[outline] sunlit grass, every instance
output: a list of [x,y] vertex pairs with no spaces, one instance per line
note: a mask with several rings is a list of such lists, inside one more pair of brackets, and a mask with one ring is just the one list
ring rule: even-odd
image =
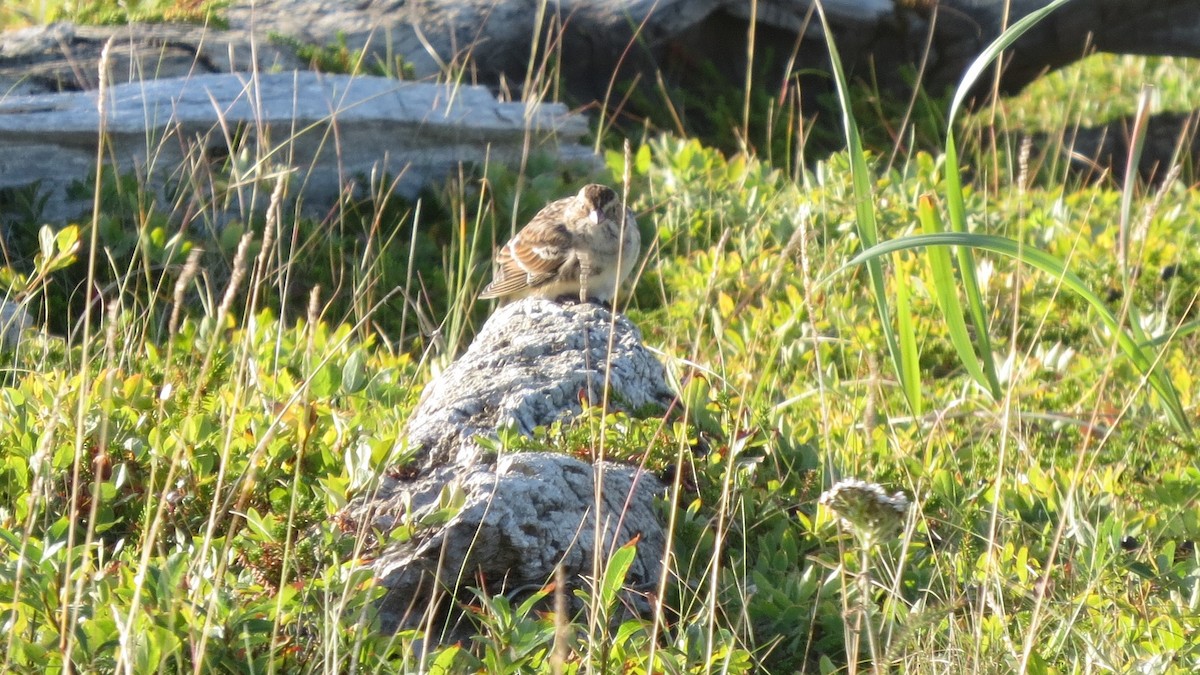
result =
[[[992,130],[977,111],[956,135],[959,162],[987,180],[951,181],[946,156],[913,152],[884,169],[891,147],[779,169],[746,154],[727,156],[694,140],[658,135],[587,177],[531,156],[522,168],[469,168],[417,203],[401,203],[380,178],[366,199],[346,201],[317,221],[273,199],[279,184],[260,146],[183,185],[242,186],[271,208],[236,219],[213,237],[173,228],[166,215],[142,208],[136,182],[91,184],[104,208],[91,282],[82,282],[91,227],[47,229],[0,279],[40,328],[0,358],[0,616],[5,627],[2,668],[32,672],[73,664],[75,671],[244,670],[283,672],[545,670],[556,633],[565,641],[567,671],[898,672],[1191,672],[1200,666],[1200,557],[1190,543],[1200,536],[1200,449],[1148,372],[1174,386],[1185,423],[1197,414],[1195,305],[1200,274],[1200,196],[1180,184],[1123,191],[1107,184],[1074,189],[1046,174],[1023,176],[1018,152],[1018,119],[1047,131],[1134,105],[1147,68],[1160,68],[1163,97],[1185,101],[1185,62],[1119,59],[1104,89],[1087,74],[1109,59],[1092,59],[1003,103],[1007,123]],[[490,249],[543,204],[592,179],[623,186],[626,174],[648,251],[628,313],[681,387],[680,411],[640,420],[594,410],[513,443],[508,450],[603,448],[608,457],[640,463],[668,478],[672,553],[654,616],[607,625],[631,552],[626,547],[601,564],[582,616],[558,617],[494,590],[463,593],[478,639],[442,646],[416,631],[381,636],[372,628],[371,533],[333,519],[341,505],[407,459],[403,425],[427,383],[468,344],[487,310],[475,302]],[[816,503],[843,476],[867,480],[908,497],[904,521],[865,542]],[[897,377],[884,329],[904,293],[908,381]],[[952,199],[961,199],[962,230],[936,241],[915,237]],[[953,300],[955,273],[978,279],[980,320],[975,326]],[[920,244],[976,245],[972,269],[954,268],[949,253]],[[1117,222],[1130,221],[1132,275],[1119,262]],[[879,241],[878,280],[848,262]],[[983,344],[995,369],[995,386],[963,354]],[[552,95],[548,74],[531,67],[532,90]],[[86,333],[68,318],[90,304],[94,318]],[[421,536],[420,524],[393,536]],[[226,195],[190,195],[205,204]],[[861,229],[868,208],[876,227]]]
[[1200,60],[1177,57],[1151,57],[1127,55],[1096,54],[1037,79],[1016,96],[1003,99],[998,105],[1009,128],[1030,131],[1057,131],[1063,124],[1093,126],[1131,115],[1136,111],[1138,93],[1145,84],[1155,87],[1155,112],[1167,111],[1188,112],[1200,108],[1200,93],[1194,85],[1200,78]]

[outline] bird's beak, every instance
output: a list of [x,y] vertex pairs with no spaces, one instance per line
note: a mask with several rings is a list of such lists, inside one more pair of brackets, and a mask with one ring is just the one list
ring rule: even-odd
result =
[[588,217],[591,222],[595,225],[599,223],[603,218],[603,214],[599,209],[595,209],[590,212]]

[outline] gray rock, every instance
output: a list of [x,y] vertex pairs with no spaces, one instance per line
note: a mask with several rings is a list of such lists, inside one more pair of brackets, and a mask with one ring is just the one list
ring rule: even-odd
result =
[[[520,90],[528,70],[532,42],[554,43],[554,66],[564,74],[564,85],[579,101],[604,100],[612,81],[629,80],[636,72],[648,83],[664,82],[669,89],[695,82],[686,75],[708,60],[727,77],[746,73],[747,38],[752,18],[756,26],[756,68],[768,67],[767,54],[773,51],[780,68],[792,54],[796,71],[827,68],[824,34],[813,0],[564,0],[544,4],[529,0],[365,0],[356,3],[304,0],[238,0],[227,12],[233,27],[267,26],[315,45],[331,44],[341,35],[351,47],[375,54],[401,54],[422,77],[458,67],[494,84],[503,75],[510,87]],[[845,65],[887,90],[907,90],[912,67],[920,65],[927,88],[936,93],[958,84],[967,66],[1006,28],[1052,0],[824,0],[823,5]],[[1188,0],[1075,0],[1058,9],[1009,51],[998,83],[1001,91],[1013,93],[1046,72],[1075,61],[1093,51],[1200,57],[1200,2]],[[773,68],[765,77],[756,73],[754,85],[772,87],[790,76]],[[702,96],[709,90],[699,88],[691,93]]]
[[637,330],[628,319],[594,304],[565,304],[529,297],[496,310],[467,351],[429,385],[409,422],[406,441],[419,452],[415,464],[384,476],[377,489],[356,497],[337,518],[346,529],[366,529],[384,540],[401,525],[414,528],[411,538],[386,548],[372,563],[376,578],[387,590],[380,608],[384,629],[406,628],[445,609],[441,602],[481,583],[489,593],[527,594],[545,585],[560,564],[570,588],[585,587],[593,576],[593,560],[605,561],[620,546],[637,539],[637,555],[625,581],[624,606],[643,612],[647,605],[639,593],[656,587],[662,575],[667,540],[654,502],[665,490],[658,479],[636,468],[608,462],[589,464],[570,456],[540,452],[485,454],[476,437],[496,437],[498,427],[509,426],[529,435],[535,427],[578,415],[580,391],[598,405],[607,377],[612,407],[630,410],[652,408],[659,415],[672,399],[663,367],[642,344]]
[[[207,181],[202,168],[215,157],[232,155],[242,161],[234,217],[245,218],[252,203],[264,207],[276,175],[289,174],[293,195],[303,195],[304,208],[323,214],[341,195],[362,193],[365,181],[385,173],[399,177],[394,189],[409,198],[430,182],[441,181],[462,163],[520,163],[528,135],[533,149],[556,153],[564,161],[593,162],[590,148],[577,144],[587,130],[586,121],[557,104],[531,105],[498,102],[485,88],[400,82],[389,78],[297,73],[202,75],[111,86],[106,104],[108,151],[120,172],[133,172],[164,199],[167,209],[196,212],[212,208],[197,191],[167,194],[168,186],[189,181],[195,171],[201,184]],[[100,121],[96,91],[0,98],[0,189],[37,183],[50,195],[46,220],[63,220],[89,208],[89,200],[68,201],[65,188],[94,171]],[[237,129],[246,134],[232,149],[227,143]]]
[[530,435],[536,427],[579,414],[581,396],[597,405],[602,401],[607,378],[612,408],[632,412],[647,408],[665,408],[673,397],[660,362],[642,345],[640,333],[627,318],[591,303],[565,305],[538,297],[514,302],[498,309],[488,320],[466,352],[426,388],[407,428],[410,447],[417,449],[421,465],[427,468],[451,463],[466,467],[478,461],[484,452],[476,437],[494,436],[497,429],[510,426],[523,435]]
[[[637,539],[637,555],[623,585],[635,607],[644,605],[636,595],[658,586],[667,544],[653,501],[666,489],[655,477],[631,467],[607,463],[591,465],[568,456],[545,453],[503,454],[493,467],[442,467],[412,482],[389,481],[372,503],[377,506],[406,504],[405,511],[377,512],[375,523],[386,529],[387,523],[419,523],[440,508],[440,498],[450,490],[464,502],[449,522],[436,527],[420,529],[413,539],[387,549],[373,564],[378,583],[388,589],[379,608],[383,630],[410,628],[427,617],[426,612],[437,603],[436,598],[455,595],[465,587],[485,584],[490,593],[527,594],[547,584],[560,564],[572,588],[593,576],[593,557],[598,553],[604,561],[620,546]],[[600,483],[600,526],[597,530],[596,491]]]
[[0,300],[0,350],[10,350],[15,349],[21,339],[23,333],[32,326],[32,320],[25,308],[21,305],[5,300]]
[[134,24],[122,26],[89,26],[60,22],[0,34],[0,97],[68,91],[93,90],[97,88],[101,52],[110,39],[109,70],[110,83],[117,84],[209,74],[225,74],[233,72],[272,72],[304,69],[307,65],[290,47],[264,37],[252,40],[252,33],[244,30],[222,30],[187,24]]
[[[240,0],[225,12],[231,25],[240,30],[266,26],[308,44],[328,45],[342,39],[352,49],[363,51],[380,60],[399,54],[420,78],[466,71],[491,86],[503,80],[514,93],[537,87],[525,81],[533,43],[552,44],[556,53],[547,59],[563,76],[562,83],[573,99],[584,103],[604,100],[612,83],[630,79],[637,71],[646,82],[656,82],[656,74],[669,78],[679,65],[670,63],[668,55],[682,46],[688,51],[691,69],[718,49],[718,66],[730,64],[744,74],[745,34],[751,4],[743,0],[561,0],[545,5],[529,0],[367,0],[358,4],[311,0]],[[823,33],[814,17],[812,0],[761,0],[755,4],[759,24],[790,32],[784,54],[790,53],[799,32],[819,46]],[[835,24],[851,35],[874,31],[889,21],[894,8],[893,0],[826,0],[825,7]],[[698,27],[708,24],[717,27],[718,40]],[[729,37],[743,41],[740,51],[725,43]],[[532,69],[536,80],[540,68]]]
[[[803,90],[802,113],[824,119],[841,119],[815,103],[832,92],[825,35],[810,0],[568,0],[545,4],[523,0],[365,0],[349,3],[326,0],[236,0],[222,13],[230,22],[226,31],[206,26],[151,26],[83,27],[59,24],[0,35],[0,96],[95,88],[100,50],[113,37],[111,69],[113,83],[140,82],[156,78],[240,71],[262,73],[308,67],[297,46],[346,48],[368,66],[395,71],[400,60],[420,78],[484,84],[508,96],[538,100],[552,95],[604,113],[606,119],[657,115],[667,93],[684,117],[705,128],[705,101],[722,88],[740,92],[748,83],[772,96]],[[823,4],[849,77],[866,76],[885,96],[905,100],[911,95],[911,72],[919,65],[925,87],[936,94],[959,83],[966,68],[1004,28],[1045,5],[1051,0],[826,0]],[[981,78],[972,101],[984,101],[996,83],[1002,93],[1014,93],[1044,73],[1077,60],[1094,49],[1106,52],[1200,56],[1200,3],[1195,0],[1143,0],[1131,11],[1128,0],[1077,0],[1059,8],[1008,50],[1000,79]],[[755,36],[754,62],[748,65],[747,35]],[[47,162],[70,161],[73,157],[47,151]],[[753,83],[743,82],[747,72],[755,72]]]
[[[562,87],[583,105],[596,101],[613,104],[611,86],[638,76],[652,87],[689,88],[701,98],[713,88],[711,73],[696,67],[708,61],[736,88],[747,71],[747,37],[755,21],[756,67],[770,72],[753,76],[758,87],[774,87],[792,76],[782,70],[788,62],[799,72],[828,67],[825,37],[812,0],[563,0],[544,4],[527,0],[363,0],[351,3],[326,0],[236,0],[220,13],[228,19],[227,31],[205,26],[76,27],[65,24],[22,31],[0,37],[0,94],[93,87],[99,48],[114,36],[117,82],[208,72],[288,70],[305,67],[289,40],[319,47],[343,44],[368,64],[392,68],[399,57],[419,76],[473,81],[522,93],[533,54],[535,76],[549,67],[559,71]],[[846,67],[890,92],[909,90],[911,68],[920,65],[927,88],[936,93],[958,84],[965,69],[1005,27],[1048,4],[1051,0],[826,0],[823,4]],[[1015,92],[1044,73],[1082,58],[1091,51],[1188,56],[1200,56],[1200,4],[1195,0],[1140,0],[1133,9],[1127,0],[1076,0],[1058,9],[1010,49],[998,84],[1001,92]],[[652,88],[645,92],[652,107],[662,101]],[[623,107],[634,103],[618,95]]]

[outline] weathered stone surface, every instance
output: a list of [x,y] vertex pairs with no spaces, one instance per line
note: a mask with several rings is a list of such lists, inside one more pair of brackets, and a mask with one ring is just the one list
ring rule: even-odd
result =
[[[772,86],[786,80],[779,71],[794,51],[800,70],[826,66],[823,36],[813,0],[560,0],[538,15],[539,3],[526,0],[369,0],[351,5],[307,0],[242,0],[228,10],[234,27],[273,25],[276,30],[318,44],[331,44],[342,31],[349,45],[376,53],[400,54],[423,75],[438,73],[446,64],[474,63],[473,73],[494,84],[502,73],[510,86],[519,87],[525,78],[535,34],[563,70],[566,86],[579,101],[602,100],[615,73],[640,73],[647,82],[656,82],[655,71],[662,73],[667,86],[687,81],[687,71],[709,60],[725,75],[745,74],[750,19],[755,20],[758,66],[770,51],[778,59],[764,81]],[[870,66],[872,81],[886,87],[906,87],[906,71],[923,60],[926,82],[934,92],[957,84],[968,64],[1007,26],[1048,4],[1051,0],[825,0],[824,6],[847,66]],[[1200,56],[1200,0],[1142,0],[1133,11],[1127,0],[1075,0],[1056,11],[1011,49],[1000,83],[1001,91],[1014,92],[1045,72],[1081,58],[1090,48],[1108,52]]]
[[580,397],[599,405],[607,382],[613,407],[629,411],[667,406],[673,395],[667,385],[662,365],[642,344],[639,332],[627,318],[592,303],[564,304],[533,297],[500,307],[489,319],[466,352],[428,386],[408,425],[409,446],[417,449],[422,466],[431,467],[449,463],[466,466],[478,461],[483,451],[476,440],[479,435],[495,437],[495,429],[510,426],[525,436],[535,428],[581,412]]
[[[646,83],[656,83],[656,72],[664,73],[667,86],[687,86],[691,80],[674,78],[678,74],[701,76],[697,66],[711,60],[723,74],[744,75],[747,27],[752,5],[744,0],[562,0],[546,5],[530,0],[374,0],[351,4],[305,0],[244,0],[231,6],[227,13],[232,27],[266,26],[307,43],[325,45],[344,39],[347,45],[381,58],[400,54],[421,78],[466,68],[478,81],[495,86],[503,79],[506,88],[518,93],[526,90],[531,54],[536,61],[532,73],[536,80],[547,66],[560,70],[563,86],[570,99],[583,104],[605,100],[613,85],[639,76]],[[781,55],[791,53],[798,35],[818,39],[822,34],[810,0],[765,0],[755,3],[757,21],[766,29],[775,29],[784,34]],[[825,7],[835,26],[851,40],[889,26],[895,6],[890,0],[826,0]],[[819,64],[825,64],[825,47],[819,39],[810,41]],[[776,47],[773,36],[759,35]],[[813,62],[803,61],[800,67],[811,67]]]
[[[131,83],[110,87],[106,107],[107,150],[121,172],[133,171],[152,189],[190,180],[188,172],[249,148],[249,162],[239,179],[248,187],[282,172],[291,174],[291,184],[303,187],[304,206],[321,213],[345,193],[363,189],[362,179],[386,172],[399,178],[395,190],[409,198],[429,182],[442,180],[462,163],[496,162],[518,164],[529,138],[531,149],[555,152],[565,161],[591,161],[591,150],[577,143],[587,131],[586,122],[557,104],[531,105],[498,102],[485,88],[400,82],[388,78],[296,73],[206,75]],[[38,180],[50,198],[44,218],[63,221],[90,207],[89,200],[70,202],[65,189],[94,170],[100,127],[97,94],[93,91],[0,98],[0,188],[24,186]],[[204,211],[206,194],[185,194],[182,205],[173,193],[166,202],[183,211]],[[239,146],[228,148],[229,138],[241,130]]]
[[[394,70],[396,58],[412,67],[418,78],[477,82],[517,98],[544,99],[548,93],[594,110],[604,109],[608,119],[659,115],[667,104],[699,131],[727,132],[729,122],[704,107],[715,91],[742,89],[746,72],[754,72],[754,88],[773,96],[797,95],[806,113],[828,120],[815,102],[831,91],[824,34],[811,0],[570,0],[546,4],[524,0],[366,0],[352,4],[322,0],[236,0],[225,12],[231,26],[226,31],[197,26],[79,27],[63,24],[0,35],[0,96],[95,88],[100,48],[113,36],[113,82],[138,82],[160,77],[306,67],[289,40],[321,47],[341,44],[364,55],[364,63]],[[912,67],[921,64],[922,84],[935,93],[957,85],[965,69],[1002,30],[1051,0],[827,0],[824,5],[844,63],[852,74],[865,74],[888,95],[908,96]],[[1127,0],[1077,0],[1059,8],[1007,51],[998,90],[1013,93],[1044,73],[1074,61],[1093,50],[1128,53],[1200,56],[1200,0],[1145,0],[1130,11]],[[754,33],[753,68],[747,68],[749,34]],[[992,90],[990,77],[977,89],[982,98]]]
[[207,74],[227,74],[233,72],[274,72],[304,69],[307,64],[295,55],[293,50],[263,36],[251,41],[252,33],[247,30],[217,30],[205,26],[166,24],[135,24],[124,26],[86,26],[62,22],[0,34],[0,100],[9,96],[91,90],[97,89],[101,51],[111,38],[109,78],[115,84]]
[[[530,593],[548,583],[559,564],[573,588],[592,575],[594,555],[606,559],[619,546],[638,538],[638,554],[627,576],[625,588],[635,592],[650,590],[658,584],[666,551],[665,535],[653,502],[665,489],[655,477],[631,467],[608,463],[592,465],[564,455],[541,453],[519,453],[500,456],[493,467],[442,467],[415,481],[388,481],[370,504],[378,511],[373,524],[386,532],[394,522],[416,523],[439,507],[439,499],[447,489],[461,496],[464,504],[447,524],[420,532],[411,540],[386,550],[373,564],[377,581],[388,589],[380,608],[382,625],[386,631],[409,627],[424,619],[436,596],[456,595],[464,586],[479,586],[482,581],[491,593]],[[597,489],[600,495],[600,512],[597,520]],[[388,510],[403,503],[405,511]]]
[[[496,436],[497,427],[512,425],[521,434],[530,434],[534,427],[580,413],[579,392],[599,404],[607,376],[611,402],[618,408],[665,408],[672,398],[663,367],[642,344],[636,328],[625,317],[593,304],[565,304],[530,297],[499,308],[466,352],[428,386],[407,427],[408,445],[418,451],[417,466],[383,477],[378,490],[356,497],[343,511],[339,520],[355,529],[387,534],[402,524],[417,527],[413,537],[387,549],[372,563],[378,582],[388,589],[380,611],[386,629],[412,627],[447,598],[482,583],[490,593],[529,593],[544,586],[560,564],[570,587],[579,588],[592,576],[594,559],[607,560],[616,547],[638,539],[637,557],[625,581],[632,607],[646,607],[636,594],[659,584],[667,541],[654,502],[665,490],[656,478],[636,468],[607,462],[591,464],[563,454],[501,452],[499,456],[485,456],[475,436]],[[435,514],[458,502],[449,521],[422,527]]]

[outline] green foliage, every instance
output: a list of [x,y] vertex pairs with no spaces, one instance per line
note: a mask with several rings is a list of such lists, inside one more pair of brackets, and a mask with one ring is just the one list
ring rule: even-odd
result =
[[[1020,258],[981,257],[979,278],[992,323],[1013,328],[996,339],[1004,396],[1018,404],[1005,424],[1003,403],[982,392],[955,354],[935,271],[916,257],[889,257],[887,295],[906,278],[925,404],[954,424],[911,419],[903,394],[880,378],[883,348],[872,290],[851,271],[820,285],[862,249],[853,220],[857,201],[844,154],[812,168],[805,190],[761,162],[723,156],[693,141],[660,139],[633,154],[634,204],[654,246],[631,312],[679,382],[680,404],[670,415],[628,416],[586,405],[579,417],[506,442],[508,450],[545,449],[594,456],[639,463],[668,479],[673,559],[658,618],[622,616],[624,568],[620,555],[578,600],[585,614],[562,617],[544,611],[552,590],[517,601],[481,592],[472,606],[478,639],[417,652],[418,633],[379,636],[371,630],[372,597],[358,544],[328,525],[330,515],[389,466],[404,464],[403,423],[430,375],[429,364],[352,326],[243,310],[257,294],[240,293],[232,316],[184,315],[174,330],[144,328],[167,310],[98,318],[100,328],[131,337],[100,348],[81,369],[77,344],[30,337],[6,359],[5,389],[0,390],[0,494],[5,562],[0,582],[14,630],[6,637],[9,668],[70,658],[77,669],[113,669],[118,659],[190,670],[199,654],[207,667],[319,671],[324,663],[371,663],[384,670],[543,670],[564,639],[567,669],[686,672],[707,667],[776,672],[828,669],[877,660],[918,672],[947,660],[969,670],[974,661],[1066,669],[1098,654],[1111,662],[1200,661],[1188,641],[1200,560],[1183,545],[1200,531],[1195,443],[1165,424],[1129,362],[1113,358],[1096,307],[1059,291],[1066,273],[1031,274]],[[372,292],[407,278],[378,266],[440,257],[445,303],[481,281],[482,250],[575,177],[535,162],[531,179],[493,171],[484,186],[422,209],[362,202],[350,207],[398,227],[393,252],[367,265]],[[1113,236],[1090,222],[1118,213],[1121,198],[1100,187],[1067,196],[1053,186],[994,202],[966,187],[963,204],[978,228],[1063,258],[1074,284],[1106,290]],[[1150,217],[1138,275],[1124,297],[1161,321],[1146,328],[1159,362],[1190,408],[1194,334],[1169,337],[1169,327],[1188,319],[1200,199],[1175,189],[1173,207]],[[861,475],[908,493],[919,515],[871,558],[871,586],[856,583],[865,568],[814,504],[834,476]],[[880,237],[900,240],[917,229],[920,196],[946,188],[938,160],[920,156],[870,180]],[[26,271],[10,273],[12,289],[36,306],[85,251],[86,230],[70,228],[32,236]],[[300,220],[279,249],[308,261],[309,275],[333,274],[327,252],[382,237],[345,220],[340,231]],[[112,242],[163,267],[153,286],[163,299],[184,275],[187,237],[172,241],[165,229]],[[844,603],[865,609],[878,655],[848,626]],[[103,617],[79,609],[68,652],[59,648],[65,607],[112,607]],[[992,607],[1006,607],[1014,619],[996,621]],[[314,276],[289,281],[307,291]]]
[[1075,126],[1095,126],[1120,117],[1134,115],[1138,97],[1129,94],[1145,83],[1153,83],[1158,109],[1166,111],[1191,111],[1196,106],[1191,94],[1191,84],[1200,73],[1200,60],[1164,57],[1143,57],[1097,52],[1070,66],[1053,72],[1030,83],[1022,95],[1003,101],[1003,114],[1008,125],[1015,129],[1045,131],[1056,135]]
[[[952,418],[953,424],[904,422],[907,407],[896,391],[870,385],[879,372],[882,346],[869,290],[852,278],[829,276],[855,253],[854,198],[844,156],[814,167],[804,192],[761,165],[724,157],[693,142],[659,141],[636,153],[634,171],[645,205],[655,207],[662,258],[647,275],[663,298],[640,303],[635,315],[651,339],[704,375],[684,382],[682,401],[696,430],[674,434],[677,443],[698,451],[699,428],[718,430],[705,443],[712,449],[680,479],[698,492],[681,494],[675,538],[681,578],[700,580],[667,604],[684,612],[716,605],[720,616],[748,615],[760,661],[773,673],[846,662],[840,577],[822,570],[849,570],[810,509],[823,483],[820,467],[839,475],[867,475],[921,497],[922,518],[889,549],[904,571],[873,586],[883,650],[892,664],[920,672],[947,658],[970,670],[953,645],[978,644],[981,657],[1017,667],[1022,660],[1066,670],[1112,630],[1145,630],[1145,624],[1115,608],[1072,619],[1073,592],[1109,599],[1132,568],[1155,580],[1137,551],[1113,553],[1112,544],[1070,533],[1055,546],[1057,528],[1082,519],[1137,538],[1149,503],[1173,513],[1153,528],[1156,538],[1179,541],[1195,536],[1195,526],[1163,527],[1166,522],[1196,522],[1181,492],[1164,502],[1148,465],[1193,471],[1195,441],[1163,426],[1130,361],[1110,358],[1114,338],[1097,307],[1060,290],[1077,283],[1091,294],[1111,287],[1113,232],[1092,223],[1115,222],[1121,196],[1098,187],[1067,196],[1056,186],[1003,196],[985,216],[985,195],[966,187],[963,202],[975,229],[1015,238],[1023,257],[1040,248],[1067,257],[1066,265],[1033,274],[1030,259],[982,258],[977,267],[990,325],[1010,327],[1011,334],[993,334],[1000,380],[1019,417],[1004,425],[999,405],[981,393],[954,353],[934,270],[915,258],[891,258],[889,287],[906,279],[921,356],[921,386],[929,408]],[[1164,336],[1193,313],[1176,276],[1191,268],[1185,251],[1200,231],[1179,215],[1200,209],[1195,193],[1169,188],[1172,208],[1151,215],[1130,302],[1154,316],[1157,356],[1186,407],[1192,403],[1191,335]],[[904,166],[874,178],[870,186],[882,234],[893,238],[916,230],[921,195],[946,189],[940,163],[920,154]],[[1154,591],[1138,595],[1172,617],[1188,616],[1191,596]],[[752,455],[739,455],[728,441],[765,428],[781,429]],[[783,462],[778,444],[798,438],[819,444],[808,460]],[[978,608],[999,603],[1024,618],[1015,625],[988,622]],[[1032,631],[1061,634],[1066,641],[1050,651],[1035,641],[1025,657],[1022,642]],[[1193,556],[1178,561],[1194,579],[1200,562]],[[1040,605],[1034,589],[1043,583],[1057,584]],[[998,584],[1002,595],[979,594],[978,584]],[[1150,663],[1154,656],[1132,649],[1123,656]],[[1046,484],[1045,465],[1059,477]],[[1190,649],[1169,652],[1193,660]],[[1123,406],[1128,416],[1110,427]],[[1082,555],[1094,562],[1081,574]]]
[[[65,655],[78,670],[111,669],[124,658],[139,673],[166,663],[173,669],[190,669],[196,658],[219,670],[293,668],[317,662],[329,643],[313,646],[305,635],[322,634],[341,640],[377,640],[360,618],[373,614],[368,572],[356,562],[355,542],[330,529],[312,530],[346,501],[353,465],[338,449],[356,447],[357,471],[375,472],[402,459],[395,451],[402,412],[413,405],[413,389],[403,384],[413,367],[406,355],[379,360],[350,339],[350,327],[305,326],[284,330],[269,313],[257,316],[252,329],[234,330],[206,321],[185,323],[171,341],[140,356],[131,350],[100,370],[63,377],[61,371],[28,371],[0,396],[4,434],[0,453],[7,458],[0,483],[0,545],[6,553],[0,593],[14,601],[5,611],[17,628],[8,635],[8,665],[22,670],[38,663],[61,668]],[[197,368],[211,351],[217,373],[248,356],[255,362],[254,391],[232,392]],[[56,630],[76,623],[82,629],[68,638]],[[82,406],[83,428],[74,427],[71,412]],[[201,574],[212,555],[225,562]],[[207,636],[200,651],[185,647],[202,636]],[[66,625],[63,610],[78,612]],[[68,651],[57,648],[65,638],[72,641]]]
[[167,22],[205,24],[220,28],[228,26],[220,16],[220,11],[228,6],[230,0],[62,0],[54,15],[54,20],[66,20],[81,24],[104,25],[117,25],[135,22],[142,23],[163,23]]
[[42,192],[40,180],[23,187],[10,187],[0,189],[0,225],[8,229],[17,224],[29,222],[36,222],[40,220],[45,207],[49,199],[49,195]]
[[[425,384],[466,345],[488,309],[475,301],[491,251],[544,204],[588,180],[621,183],[625,157],[611,152],[599,176],[532,155],[521,173],[495,166],[473,168],[412,204],[393,199],[388,178],[367,179],[368,197],[344,200],[325,218],[225,210],[244,190],[260,202],[277,184],[270,163],[253,161],[247,130],[233,130],[234,150],[207,163],[203,181],[176,179],[165,191],[179,212],[161,214],[137,179],[102,175],[98,222],[43,228],[38,186],[3,192],[5,297],[32,312],[38,327],[0,355],[0,669],[13,671],[494,672],[862,672],[1200,671],[1200,578],[1197,440],[1186,429],[1196,409],[1197,297],[1200,197],[1185,185],[1070,188],[1051,169],[1029,172],[971,124],[940,113],[922,124],[952,139],[954,154],[900,153],[895,163],[860,124],[885,102],[867,101],[852,86],[842,86],[862,147],[803,167],[777,161],[797,150],[780,125],[751,138],[770,158],[723,152],[696,140],[659,137],[633,151],[630,193],[648,251],[628,313],[661,356],[681,397],[672,410],[617,413],[582,399],[576,418],[492,442],[506,451],[548,450],[641,465],[668,483],[661,511],[672,535],[664,584],[647,590],[627,587],[633,544],[623,543],[593,578],[506,595],[476,587],[455,607],[470,618],[470,639],[439,644],[425,629],[379,634],[368,563],[379,548],[454,516],[461,496],[447,489],[434,513],[389,533],[365,532],[332,517],[345,503],[412,461],[403,427]],[[816,503],[826,487],[856,476],[905,493],[912,507],[903,528],[863,543]],[[343,42],[312,55],[333,69],[362,70],[361,58]],[[741,126],[741,107],[714,100],[711,125]],[[1117,253],[1121,222],[1133,243],[1128,266]],[[896,331],[900,366],[889,364],[888,330]],[[945,226],[939,203],[955,204]],[[872,256],[878,275],[856,265]]]
[[412,80],[416,78],[414,68],[399,55],[395,56],[392,63],[383,62],[378,59],[368,59],[367,49],[352,49],[348,44],[344,33],[339,32],[336,41],[325,46],[308,44],[294,37],[278,33],[270,33],[269,38],[273,43],[290,48],[299,59],[308,63],[309,68],[318,72],[389,77],[400,80]]
[[[880,261],[872,257],[865,260],[886,346],[907,401],[914,415],[921,415],[924,405],[920,387],[908,285],[903,282],[896,284],[895,300],[890,303],[885,288],[884,272]],[[855,202],[855,220],[862,245],[866,248],[875,246],[878,240],[878,229],[870,184],[871,176],[864,157],[864,153],[840,57],[835,42],[829,41],[831,63],[843,114],[843,126],[846,136]],[[823,5],[818,5],[822,24],[827,33],[832,33],[826,18]],[[892,325],[891,316],[896,314],[896,326]],[[986,343],[986,332],[980,336]]]

